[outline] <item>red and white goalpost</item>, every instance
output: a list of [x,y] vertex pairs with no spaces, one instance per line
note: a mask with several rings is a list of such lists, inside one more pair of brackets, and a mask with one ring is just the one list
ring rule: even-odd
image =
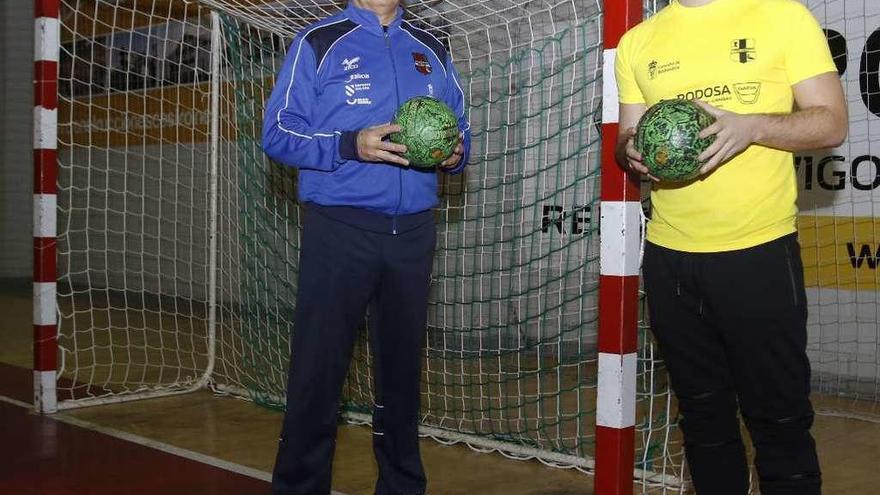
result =
[[51,413],[56,411],[57,322],[56,317],[56,271],[57,154],[57,124],[59,37],[60,32],[58,0],[35,0],[34,101],[34,189],[33,298],[34,376],[35,406],[39,412]]
[[626,175],[616,162],[615,151],[618,134],[618,105],[615,69],[616,48],[623,33],[643,20],[642,0],[621,0],[605,3],[603,71],[601,204],[599,314],[597,415],[596,420],[596,461],[595,490],[596,494],[627,495],[633,494],[633,477],[632,468],[635,452],[636,395],[639,307],[639,282],[642,227],[642,208],[638,176]]
[[[34,380],[36,409],[45,412],[210,389],[275,407],[283,404],[299,245],[300,213],[294,199],[296,175],[267,161],[259,146],[262,107],[292,36],[310,22],[339,11],[334,0],[35,0],[34,215]],[[648,331],[638,287],[643,215],[638,180],[625,175],[613,160],[618,124],[613,50],[623,33],[659,7],[661,0],[487,0],[434,2],[409,0],[407,17],[446,43],[463,78],[474,136],[473,165],[462,177],[441,181],[437,251],[423,380],[423,436],[595,474],[596,494],[683,493],[687,478],[668,381]],[[832,32],[848,68],[844,70],[851,103],[866,102],[851,109],[851,140],[839,150],[798,157],[802,196],[801,234],[811,302],[810,347],[820,393],[835,397],[834,412],[871,420],[880,417],[880,349],[876,247],[880,166],[871,141],[880,142],[873,95],[880,93],[880,9],[870,0],[803,0]],[[345,415],[352,421],[369,421],[372,387],[369,349],[359,344],[346,391]],[[383,79],[364,70],[359,77],[379,85]]]

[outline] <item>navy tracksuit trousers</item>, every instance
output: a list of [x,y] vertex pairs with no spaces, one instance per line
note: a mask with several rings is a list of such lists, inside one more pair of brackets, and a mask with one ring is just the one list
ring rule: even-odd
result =
[[648,243],[645,249],[643,270],[652,327],[671,378],[671,385],[679,401],[680,425],[684,436],[686,455],[698,495],[746,495],[749,475],[738,415],[739,410],[751,435],[762,495],[819,495],[821,488],[821,477],[814,439],[809,432],[814,419],[810,399],[810,365],[806,352],[806,303],[802,263],[795,233],[752,248],[718,253],[683,253]]
[[369,307],[370,343],[374,361],[375,406],[373,420],[374,450],[379,470],[376,495],[417,495],[425,493],[426,480],[419,451],[418,424],[420,404],[420,375],[427,321],[427,304],[436,234],[432,211],[393,218],[359,209],[308,205],[303,226],[298,291],[288,383],[287,404],[272,482],[274,495],[328,495],[331,490],[331,469],[334,452],[341,391],[352,355],[354,342]]

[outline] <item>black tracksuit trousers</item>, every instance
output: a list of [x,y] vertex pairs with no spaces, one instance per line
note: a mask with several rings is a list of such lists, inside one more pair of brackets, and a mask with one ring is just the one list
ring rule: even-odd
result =
[[745,495],[748,489],[748,469],[738,416],[738,409],[752,438],[762,495],[819,495],[821,488],[821,476],[814,441],[810,433],[814,413],[809,399],[811,367],[806,354],[806,305],[802,263],[795,233],[752,248],[719,253],[686,253],[649,244],[645,247],[643,270],[652,328],[671,378],[671,384],[679,402],[680,425],[692,478],[698,495]]
[[425,493],[426,480],[419,451],[418,426],[420,403],[420,374],[426,330],[427,304],[436,234],[432,211],[394,218],[348,208],[329,208],[312,205],[307,209],[303,228],[298,291],[288,383],[287,404],[272,482],[274,495],[328,495],[331,491],[331,469],[335,446],[341,391],[352,355],[354,342],[368,308],[370,312],[370,342],[374,365],[375,406],[373,420],[374,450],[379,469],[376,495],[417,495]]

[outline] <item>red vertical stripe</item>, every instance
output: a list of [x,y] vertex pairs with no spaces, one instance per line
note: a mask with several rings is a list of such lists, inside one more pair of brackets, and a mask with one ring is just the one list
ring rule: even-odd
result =
[[601,201],[640,201],[639,175],[634,174],[626,174],[617,163],[615,158],[619,127],[618,123],[608,123],[602,125],[602,137],[603,141],[602,152]]
[[57,74],[58,66],[57,62],[51,61],[35,61],[34,66],[34,102],[36,106],[41,106],[47,109],[56,109],[58,98],[58,81]]
[[33,189],[35,194],[57,194],[57,177],[58,173],[57,158],[57,151],[54,149],[38,149],[33,151],[34,167],[34,180]]
[[59,7],[60,3],[59,0],[35,0],[34,4],[35,10],[35,18],[44,17],[55,18],[59,18]]
[[599,288],[599,325],[598,346],[599,352],[618,354],[629,354],[637,351],[638,299],[639,276],[601,276]]
[[52,371],[57,369],[57,344],[56,340],[57,330],[57,325],[33,325],[34,353],[34,371]]
[[[596,438],[597,446],[596,454],[597,464],[594,494],[599,495],[629,495],[633,493],[633,468],[635,460],[634,433],[635,427],[620,429],[597,426]],[[619,466],[626,469],[606,469],[611,466]],[[600,469],[598,462],[601,460],[606,468]]]
[[604,49],[611,49],[616,48],[620,39],[627,30],[640,22],[643,17],[643,11],[642,0],[605,0],[605,17],[604,26],[605,30],[604,39]]

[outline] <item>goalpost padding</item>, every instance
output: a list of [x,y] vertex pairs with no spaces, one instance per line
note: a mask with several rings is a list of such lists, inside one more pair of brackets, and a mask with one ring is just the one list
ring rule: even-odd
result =
[[642,227],[642,208],[638,178],[624,173],[616,162],[615,152],[619,129],[616,79],[614,71],[617,44],[624,33],[643,19],[643,7],[640,0],[625,0],[606,7],[604,23],[602,145],[600,292],[599,353],[596,430],[596,459],[595,493],[616,495],[631,495],[633,491],[631,464],[635,451],[638,303],[638,297]]
[[59,55],[59,9],[57,0],[35,0],[34,45],[34,160],[33,277],[33,306],[34,376],[35,407],[38,411],[50,413],[57,409],[56,391],[57,333],[56,306],[56,271],[57,153],[57,127],[58,85],[57,74]]

